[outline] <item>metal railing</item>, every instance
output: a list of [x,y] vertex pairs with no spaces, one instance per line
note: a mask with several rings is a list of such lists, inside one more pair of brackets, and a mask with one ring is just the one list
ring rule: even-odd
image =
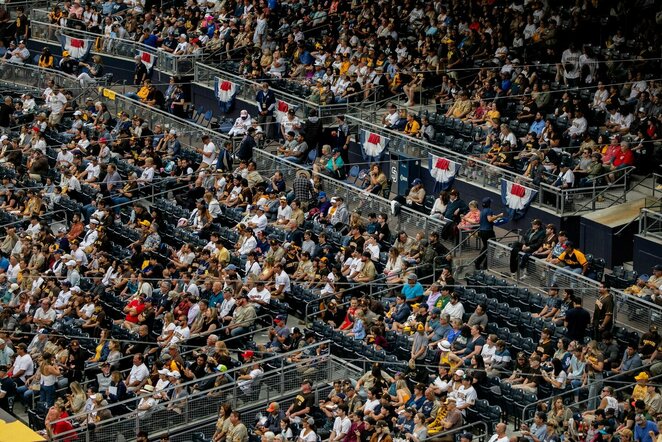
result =
[[[532,257],[529,257],[526,267],[527,275],[523,280],[521,271],[518,266],[516,276],[519,281],[518,285],[524,285],[545,290],[554,282],[560,287],[572,288],[582,297],[583,307],[592,312],[595,306],[595,302],[599,297],[600,282],[579,274],[573,273],[564,268],[550,263],[545,260]],[[612,288],[610,291],[614,297],[614,323],[645,333],[649,331],[650,326],[654,324],[662,328],[662,307]],[[509,262],[511,246],[490,239],[487,253],[488,269],[492,272],[510,276]]]
[[[353,208],[364,213],[370,212],[391,214],[391,201],[379,195],[367,193],[361,188],[344,181],[338,180],[323,174],[318,175],[322,182],[322,189],[330,196],[342,197],[349,208]],[[433,218],[428,215],[414,210],[406,206],[401,206],[401,216],[395,217],[389,217],[389,226],[393,236],[400,230],[404,230],[410,233],[421,232],[428,234],[434,231],[439,231],[447,222]],[[311,171],[301,165],[286,161],[282,158],[263,150],[254,150],[254,158],[260,170],[280,170],[286,179],[293,179],[299,170]]]
[[646,208],[642,208],[639,220],[639,234],[645,237],[650,237],[662,240],[662,213]]
[[[245,380],[235,380],[245,371],[244,367],[234,368],[223,373],[218,372],[203,378],[179,384],[179,388],[192,388],[205,380],[217,381],[220,376],[224,376],[227,382],[204,391],[196,391],[179,400],[169,400],[156,406],[144,414],[136,410],[128,414],[97,422],[93,414],[81,413],[53,422],[52,425],[63,420],[79,423],[79,427],[69,432],[59,434],[51,440],[65,440],[75,435],[87,441],[93,434],[116,435],[121,433],[132,438],[138,430],[147,428],[165,430],[175,426],[186,425],[216,414],[220,403],[230,402],[235,410],[240,404],[244,405],[263,400],[269,401],[300,390],[302,379],[309,378],[317,384],[345,378],[356,374],[352,368],[332,356],[317,358],[293,364],[287,362],[287,358],[301,352],[302,348],[286,353],[282,353],[265,358],[260,361],[265,369],[264,375],[247,385]],[[134,407],[141,398],[152,395],[144,394],[134,398],[97,409],[95,413],[104,408],[112,410],[119,406]],[[177,414],[172,420],[164,418],[167,405],[177,406],[181,413],[170,413],[170,417]],[[303,348],[307,350],[329,345],[330,341],[324,341]],[[84,423],[88,422],[96,423],[93,428]]]
[[[594,399],[590,397],[586,399],[576,402],[573,401],[570,407],[575,410],[580,411],[594,411],[592,410],[587,410],[588,403],[594,400],[599,404],[601,399],[600,396],[600,391],[597,392],[598,397]],[[532,411],[536,412],[534,407],[542,401],[539,401],[528,405],[523,409],[525,410],[529,408],[528,414],[523,413],[521,422],[525,422],[529,423],[533,421],[533,415]],[[613,397],[618,397],[624,392],[630,392],[633,388],[635,384],[630,382],[628,382],[624,385],[614,389]],[[662,375],[655,376],[651,376],[647,381],[649,385],[659,385],[659,381],[662,380]],[[646,365],[627,373],[646,371],[650,366]],[[610,379],[617,376],[611,376],[613,377],[603,379],[602,381],[597,381],[603,383],[607,382],[608,384]],[[630,398],[629,393],[625,398],[626,400]],[[567,392],[564,394],[568,394],[571,392]],[[548,402],[548,399],[543,400]],[[532,407],[535,410],[530,410]],[[589,387],[582,387],[585,389]]]
[[[180,349],[185,348],[191,348],[179,354],[185,361],[194,355],[196,351],[200,350],[204,346],[188,344],[190,340],[208,336],[212,334],[220,335],[224,329],[219,329],[208,332],[205,332],[195,336],[190,336],[189,341],[185,341],[177,345]],[[248,332],[233,336],[223,337],[223,340],[226,344],[235,341],[239,342],[246,338],[250,343],[255,335],[263,333],[266,335],[271,326],[256,328]],[[133,359],[134,355],[129,353],[112,363],[117,366],[124,366],[128,361]],[[273,323],[273,315],[266,314],[257,317],[256,322],[261,319],[269,318],[269,324]],[[91,363],[85,367],[85,370],[95,369],[102,361]],[[89,385],[95,382],[97,378],[90,378],[80,384],[85,388],[88,384]],[[79,340],[97,340],[97,338],[88,338],[81,336],[70,336]],[[119,371],[125,377],[130,372],[131,368]],[[159,353],[164,348],[157,348],[157,358]],[[113,341],[113,338],[109,338],[109,341]]]
[[148,46],[136,41],[112,37],[108,38],[102,35],[80,30],[62,27],[48,22],[48,10],[34,9],[31,14],[31,22],[32,38],[59,45],[61,44],[60,37],[62,35],[91,40],[93,45],[90,54],[108,55],[133,60],[140,50],[156,56],[156,61],[153,68],[161,72],[176,75],[183,75],[193,70],[194,62],[203,56],[190,54],[182,55],[176,55]]
[[20,7],[24,8],[25,13],[28,14],[31,8],[43,7],[47,7],[51,1],[47,0],[42,0],[28,1],[22,0],[24,1],[12,1],[8,2],[4,1],[0,2],[0,8],[1,8],[7,11],[12,19],[15,19],[17,15],[17,9]]
[[116,115],[121,111],[125,111],[131,115],[138,115],[153,128],[157,124],[161,124],[165,132],[174,129],[177,133],[177,138],[184,147],[198,149],[194,146],[202,146],[201,137],[207,134],[219,149],[223,144],[223,142],[229,140],[227,136],[211,129],[197,124],[189,120],[177,117],[165,111],[150,107],[139,101],[129,97],[120,94],[108,89],[103,89],[102,93],[110,111]]
[[[445,147],[434,144],[376,124],[365,121],[351,113],[346,115],[347,123],[359,129],[364,129],[390,139],[387,148],[391,152],[421,161],[421,166],[427,168],[427,162],[430,154],[441,156],[460,164],[461,168],[457,175],[459,179],[476,178],[473,183],[499,193],[502,179],[517,183],[538,191],[538,198],[532,201],[532,205],[554,210],[560,214],[575,214],[580,212],[609,207],[625,200],[627,191],[627,181],[634,168],[628,167],[616,172],[618,176],[613,183],[599,187],[595,182],[589,186],[569,189],[562,189],[545,183],[534,184],[532,180],[516,172],[493,165],[474,157],[454,151]],[[590,197],[582,204],[576,203],[572,205],[567,203],[586,196]]]
[[[570,387],[570,381],[567,381],[566,389],[563,392],[546,398],[542,398],[534,403],[527,404],[522,410],[521,422],[527,421],[535,412],[539,404],[544,402],[553,404],[556,399],[567,397],[571,395],[579,396],[580,392],[589,388],[586,386],[582,386],[574,388]],[[627,376],[633,377],[637,374],[643,371],[647,371],[653,364],[648,364],[631,370],[620,373],[614,373],[604,378],[599,382],[606,383],[616,380],[620,377]],[[631,384],[614,391],[619,392],[628,388],[632,388],[633,384]],[[580,404],[590,401],[590,398],[573,404],[575,407]],[[598,397],[601,392],[598,391]],[[608,370],[603,371],[608,372]]]
[[0,79],[0,83],[10,86],[18,84],[26,85],[35,90],[40,90],[46,87],[47,80],[53,80],[65,90],[70,90],[77,96],[90,88],[83,89],[76,78],[54,69],[41,68],[35,65],[23,64],[22,65],[10,63],[3,64],[4,76]]
[[270,83],[278,99],[285,101],[292,105],[297,106],[297,115],[301,117],[305,117],[309,115],[310,111],[314,109],[318,112],[318,116],[324,121],[331,122],[335,116],[347,113],[354,106],[374,108],[376,100],[376,94],[373,93],[371,97],[367,100],[361,100],[361,104],[355,103],[322,104],[311,101],[304,97],[285,92],[274,86],[273,83],[277,81],[293,81],[273,78],[267,78],[256,80],[246,78],[227,71],[217,67],[213,67],[202,63],[196,63],[194,71],[194,82],[208,89],[214,90],[216,79],[217,78],[235,83],[238,87],[237,98],[250,103],[255,103],[256,93],[260,90],[262,82]]

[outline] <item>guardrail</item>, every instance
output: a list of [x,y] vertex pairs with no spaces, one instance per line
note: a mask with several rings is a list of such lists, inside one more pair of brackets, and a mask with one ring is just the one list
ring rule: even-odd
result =
[[[340,181],[323,174],[319,174],[323,189],[329,196],[342,196],[348,207],[352,207],[366,214],[370,212],[391,214],[391,201],[378,195],[366,193],[361,189],[347,182]],[[389,225],[392,235],[397,235],[397,231],[404,230],[413,235],[413,232],[423,232],[428,234],[434,231],[440,231],[447,221],[432,218],[428,215],[416,211],[402,205],[400,217],[389,217]],[[282,158],[263,150],[254,150],[254,158],[260,170],[280,170],[286,178],[293,179],[297,171],[302,170],[311,171],[301,165],[286,161]]]
[[[545,260],[529,257],[526,268],[527,277],[517,284],[545,290],[552,285],[553,279],[560,288],[572,288],[582,297],[583,307],[592,312],[599,295],[598,291],[602,283],[582,275],[570,272]],[[652,303],[612,288],[610,291],[614,297],[615,308],[614,315],[614,323],[644,333],[648,332],[652,324],[662,327],[662,307]],[[490,239],[488,243],[488,269],[492,272],[510,276],[509,261],[511,246]],[[522,272],[518,269],[516,276],[521,281]]]
[[63,28],[59,25],[48,23],[48,11],[42,10],[32,10],[30,25],[33,39],[45,41],[54,44],[61,45],[60,36],[65,35],[94,41],[90,53],[95,54],[115,56],[133,61],[139,50],[156,56],[155,69],[161,72],[174,75],[183,75],[193,70],[194,62],[202,56],[189,54],[185,55],[175,55],[132,40],[116,38],[107,38],[102,35],[80,30],[68,28]]
[[277,98],[297,107],[296,111],[298,116],[304,117],[308,116],[311,110],[316,110],[319,117],[329,122],[338,115],[344,114],[354,107],[363,107],[370,108],[374,107],[376,100],[376,94],[372,94],[372,97],[368,100],[363,100],[359,103],[325,104],[321,104],[310,101],[303,97],[291,94],[283,91],[274,86],[274,83],[278,81],[290,81],[273,78],[267,78],[256,80],[248,79],[227,71],[198,62],[195,64],[194,75],[194,81],[198,84],[213,91],[215,87],[216,78],[234,83],[238,86],[237,98],[251,103],[255,103],[256,93],[260,90],[262,82],[266,82],[270,84]]
[[44,68],[33,65],[6,63],[1,66],[5,69],[5,76],[0,79],[0,83],[12,86],[18,83],[32,88],[41,92],[48,80],[53,80],[65,90],[70,90],[76,94],[81,94],[90,88],[82,88],[80,84],[75,77],[66,74],[57,70]]
[[[217,381],[220,376],[226,377],[226,382],[210,389],[189,394],[184,398],[177,400],[168,400],[163,405],[176,405],[181,409],[180,413],[167,413],[164,406],[150,409],[150,413],[141,413],[137,410],[121,416],[117,416],[105,421],[96,421],[95,416],[100,408],[93,413],[82,413],[52,422],[52,425],[65,420],[82,424],[72,431],[56,435],[51,440],[64,441],[75,435],[88,441],[91,436],[109,436],[123,434],[128,438],[133,438],[139,429],[153,429],[166,430],[172,427],[191,423],[216,413],[221,403],[228,402],[233,405],[233,409],[240,404],[246,404],[260,400],[271,400],[300,389],[302,379],[309,378],[316,383],[346,378],[353,373],[344,362],[337,360],[331,356],[314,358],[314,361],[308,360],[292,365],[285,359],[304,350],[298,349],[287,353],[282,353],[268,357],[260,361],[266,371],[261,378],[255,380],[247,393],[245,381],[235,379],[243,373],[244,367],[234,368],[223,373],[217,372],[204,378],[178,384],[179,388],[191,388],[205,380]],[[134,398],[104,407],[112,410],[119,406],[134,407],[141,398],[150,396],[150,394],[143,394]],[[331,341],[323,341],[304,348],[309,350],[324,345],[329,345]],[[83,423],[96,423],[93,427]]]
[[[226,344],[234,341],[239,342],[243,339],[252,340],[253,336],[263,333],[266,335],[271,326],[258,327],[248,332],[240,334],[236,336],[223,337],[223,340]],[[190,348],[179,354],[185,361],[197,351],[203,347],[199,345],[193,345],[186,343],[189,341],[185,341],[177,345],[180,349],[185,348]],[[134,354],[130,354],[117,359],[113,364],[119,366],[124,366],[128,361],[133,359]],[[191,337],[189,340],[208,336],[214,334],[219,335],[222,330],[218,329],[210,332],[205,332]],[[273,324],[273,316],[269,314],[257,316],[256,321],[263,319],[269,318],[268,324]],[[97,378],[90,378],[80,384],[85,388],[88,384],[89,385],[95,382]],[[85,371],[97,368],[100,362],[96,362],[90,364],[85,367]],[[96,340],[96,338],[90,338],[75,336],[71,337],[79,340]],[[123,376],[130,372],[131,368],[119,371]],[[158,347],[156,357],[162,349]],[[113,341],[112,337],[108,340]]]
[[102,89],[101,92],[110,111],[116,115],[119,111],[125,111],[132,115],[137,115],[144,119],[152,128],[156,124],[161,124],[165,131],[172,129],[176,130],[178,139],[183,146],[195,149],[202,146],[200,137],[207,134],[219,149],[223,144],[223,142],[229,140],[228,136],[197,124],[189,120],[177,117],[167,112],[147,106],[139,101],[120,94],[108,89]]
[[[427,162],[430,154],[443,157],[460,164],[461,168],[456,178],[468,180],[469,175],[474,183],[500,194],[501,179],[517,183],[538,191],[538,197],[530,204],[552,210],[559,214],[575,214],[579,212],[599,209],[624,201],[627,190],[627,179],[634,168],[629,167],[617,172],[622,174],[612,184],[601,186],[594,184],[590,186],[570,189],[562,189],[544,183],[536,185],[530,179],[510,170],[495,166],[471,156],[459,153],[447,148],[363,120],[350,113],[346,115],[346,119],[349,124],[359,129],[365,129],[389,139],[388,151],[414,159],[420,160],[423,167],[427,168]],[[577,204],[569,205],[568,201],[589,195],[589,199],[582,205]],[[612,193],[612,189],[623,194],[615,197]]]
[[[569,387],[570,382],[568,381],[566,390],[562,393],[538,400],[539,401],[524,406],[522,410],[521,422],[530,421],[540,403],[548,403],[553,404],[557,398],[563,398],[572,395],[579,396],[580,391],[589,389],[588,385],[575,388]],[[601,384],[610,383],[610,381],[616,381],[620,377],[633,377],[643,371],[648,371],[653,364],[648,364],[631,370],[613,374],[603,378],[600,382]],[[578,406],[581,404],[588,403],[592,400],[592,396],[579,402],[573,402],[573,406],[578,410],[582,410]],[[615,395],[625,390],[633,388],[633,384],[629,384],[614,390]],[[601,391],[596,391],[595,401],[599,403]],[[603,370],[606,372],[609,370]]]
[[28,15],[31,8],[42,7],[47,7],[51,1],[47,0],[36,0],[34,1],[12,1],[8,2],[4,1],[0,2],[0,8],[5,9],[9,14],[12,19],[15,19],[17,15],[17,9],[22,6]]
[[654,211],[645,207],[641,212],[639,219],[639,234],[645,237],[651,237],[662,240],[662,213]]

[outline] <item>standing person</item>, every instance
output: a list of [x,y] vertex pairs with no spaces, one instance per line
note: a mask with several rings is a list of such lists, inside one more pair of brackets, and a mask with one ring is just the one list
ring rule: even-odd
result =
[[611,331],[614,321],[614,300],[612,295],[604,284],[601,284],[599,291],[599,298],[595,303],[593,319],[593,327],[596,339],[600,340],[603,333],[607,331]]
[[482,242],[482,246],[480,254],[475,263],[475,268],[479,270],[486,268],[488,241],[495,237],[494,228],[494,221],[504,216],[503,212],[495,215],[491,207],[492,201],[490,197],[485,197],[482,201],[482,209],[480,213],[479,232],[479,236]]
[[258,124],[264,128],[266,139],[273,139],[273,113],[276,103],[275,94],[269,87],[268,83],[264,82],[261,88],[256,95],[256,99],[258,110]]

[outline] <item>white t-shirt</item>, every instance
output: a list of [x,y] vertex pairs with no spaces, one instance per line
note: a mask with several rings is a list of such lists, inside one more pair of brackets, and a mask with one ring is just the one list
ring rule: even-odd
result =
[[374,411],[375,409],[380,403],[379,399],[375,399],[373,400],[367,400],[364,405],[363,409],[364,413],[371,412],[369,411]]
[[450,302],[446,304],[446,305],[442,311],[442,315],[446,313],[449,314],[450,318],[456,318],[461,319],[465,312],[462,303],[460,302],[454,305]]
[[259,232],[263,231],[266,226],[267,226],[268,222],[267,216],[263,214],[260,216],[256,213],[248,222],[252,224],[256,227],[253,227],[254,232]]
[[502,436],[504,437],[499,437],[498,434],[494,434],[489,440],[488,442],[508,442],[509,440],[508,436],[506,435]]
[[12,373],[16,373],[22,370],[26,370],[19,378],[25,383],[26,379],[34,374],[34,364],[32,359],[29,354],[26,353],[24,356],[17,355],[12,369]]
[[456,404],[459,408],[467,403],[473,404],[477,399],[477,395],[476,391],[472,385],[467,388],[462,384],[457,391],[451,394],[456,398]]
[[61,291],[58,296],[53,307],[56,309],[59,309],[65,306],[69,301],[72,295],[70,291]]
[[238,385],[244,393],[248,394],[251,393],[252,388],[253,384],[256,380],[260,378],[263,373],[262,369],[256,368],[251,370],[248,374],[252,379],[238,381]]
[[96,167],[91,161],[86,168],[85,170],[87,174],[86,180],[98,179],[100,175],[100,167],[97,163]]
[[335,432],[336,438],[341,434],[347,435],[350,429],[351,425],[351,421],[346,415],[344,418],[336,417],[333,426],[333,431]]
[[172,345],[177,344],[178,342],[187,340],[190,336],[190,330],[187,323],[183,326],[176,326],[172,337],[169,343]]
[[[217,158],[217,154],[216,147],[213,142],[210,141],[209,143],[203,145],[203,150],[202,163],[210,166],[216,163]],[[210,157],[205,155],[210,154]]]
[[290,279],[288,274],[283,270],[282,272],[275,277],[275,283],[276,287],[284,286],[282,293],[289,293],[291,290]]
[[250,301],[262,301],[266,303],[270,303],[270,292],[266,289],[264,289],[260,291],[258,291],[257,287],[254,287],[248,292],[247,297],[248,297]]

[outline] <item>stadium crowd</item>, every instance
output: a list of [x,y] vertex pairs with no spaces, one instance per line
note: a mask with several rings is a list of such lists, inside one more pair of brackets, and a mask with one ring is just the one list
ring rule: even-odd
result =
[[[115,416],[128,415],[146,419],[158,411],[180,415],[188,394],[239,381],[243,395],[259,392],[259,380],[267,369],[260,361],[275,353],[295,352],[292,362],[312,361],[333,351],[324,345],[305,348],[332,334],[381,360],[394,355],[408,364],[377,363],[361,379],[335,383],[329,397],[315,404],[314,381],[305,381],[291,408],[272,403],[259,423],[242,421],[240,413],[223,404],[213,441],[245,442],[252,436],[263,440],[422,441],[441,432],[456,429],[499,404],[492,441],[654,441],[662,402],[654,377],[662,374],[662,341],[655,327],[643,335],[625,334],[615,325],[613,296],[603,287],[593,315],[582,307],[582,295],[569,287],[549,287],[537,311],[529,311],[530,336],[515,338],[522,314],[514,322],[486,296],[452,279],[452,259],[440,233],[391,232],[388,213],[361,213],[325,190],[321,171],[341,179],[349,162],[349,129],[341,116],[327,134],[314,114],[301,121],[293,113],[272,129],[274,94],[264,85],[255,115],[241,115],[232,131],[242,142],[217,146],[206,136],[195,146],[183,146],[176,132],[127,114],[112,115],[102,100],[75,100],[73,93],[52,82],[39,93],[6,98],[0,106],[0,199],[5,236],[0,246],[0,407],[10,411],[19,402],[42,421],[49,435],[97,425]],[[202,8],[193,0],[185,7],[162,11],[152,3],[65,4],[67,18],[54,16],[61,25],[138,39],[146,44],[205,49],[224,58],[238,48],[250,52],[238,69],[253,78],[295,81],[310,88],[311,99],[329,103],[366,97],[375,89],[383,95],[406,93],[404,112],[391,104],[383,125],[437,143],[440,119],[469,123],[481,150],[476,157],[540,181],[547,170],[559,186],[572,186],[601,175],[608,182],[626,164],[645,171],[656,163],[652,141],[659,139],[660,83],[647,60],[656,56],[644,43],[659,40],[649,16],[640,23],[638,40],[615,25],[604,48],[567,46],[562,31],[573,31],[583,43],[594,43],[586,23],[609,12],[587,1],[559,12],[540,2],[475,4],[466,12],[458,2],[365,3],[209,2]],[[557,227],[536,219],[511,250],[510,269],[513,274],[532,255],[576,273],[589,274],[588,260]],[[464,202],[455,189],[437,196],[431,215],[477,231],[485,247],[500,216],[491,210],[491,200]],[[261,170],[251,154],[266,139],[284,139],[278,153],[299,164],[310,148],[321,151],[312,171],[301,169],[289,184],[279,170]],[[319,317],[310,329],[287,326],[287,309],[307,297],[322,298]],[[627,290],[647,300],[662,303],[662,266],[657,265]],[[534,419],[509,432],[502,418],[520,420],[509,398],[534,394]],[[25,39],[30,37],[25,15],[18,15],[14,45],[9,43],[3,61],[24,63]],[[434,85],[437,110],[434,120],[405,112]],[[161,101],[147,82],[144,104],[176,110],[177,79]],[[382,193],[387,177],[377,164],[371,172],[365,193]],[[258,345],[247,338],[264,321],[270,328],[267,343]],[[98,59],[85,67],[84,88],[100,69]],[[414,181],[410,200],[421,205],[421,183]],[[560,84],[597,88],[565,91],[558,100]],[[617,60],[626,47],[638,61]],[[165,196],[148,205],[153,188]],[[53,67],[53,56],[45,54],[42,67]],[[303,31],[313,27],[321,31],[309,39]],[[109,15],[125,17],[102,27]],[[471,442],[472,434],[461,430],[459,437]],[[635,14],[617,1],[618,12]]]

